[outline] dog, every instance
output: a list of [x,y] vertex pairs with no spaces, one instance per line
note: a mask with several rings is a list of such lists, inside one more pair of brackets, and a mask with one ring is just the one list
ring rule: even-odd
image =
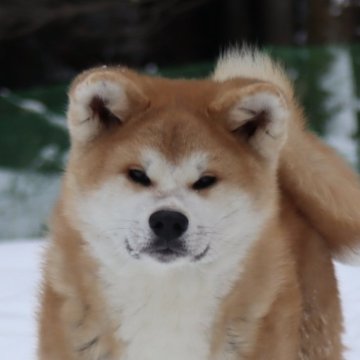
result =
[[199,80],[168,79],[143,75],[123,67],[102,67],[85,71],[74,80],[69,91],[68,124],[71,141],[71,149],[60,195],[51,220],[50,242],[45,255],[39,319],[38,358],[42,360],[336,360],[342,359],[342,317],[332,258],[357,264],[360,258],[360,189],[358,177],[336,153],[306,129],[302,110],[295,97],[292,84],[280,66],[264,53],[247,49],[232,49],[221,56],[211,77]]

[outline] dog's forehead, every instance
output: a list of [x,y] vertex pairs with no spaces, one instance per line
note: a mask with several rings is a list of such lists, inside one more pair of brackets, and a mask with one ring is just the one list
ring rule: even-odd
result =
[[212,155],[204,151],[195,151],[187,156],[179,158],[176,160],[167,158],[167,157],[156,149],[152,149],[146,148],[141,153],[141,161],[148,176],[157,182],[158,185],[163,191],[166,190],[170,191],[187,182],[195,182],[203,173],[208,172],[209,159]]
[[146,148],[141,151],[141,160],[146,170],[151,171],[155,171],[161,174],[170,173],[177,175],[183,174],[194,173],[199,173],[204,172],[207,168],[211,154],[205,151],[195,151],[189,154],[185,157],[183,157],[176,159],[171,159],[167,157],[157,149],[151,148]]
[[209,145],[213,140],[209,130],[211,129],[212,125],[206,115],[205,109],[199,106],[194,111],[185,100],[178,102],[176,97],[172,102],[150,109],[144,122],[144,129],[139,134],[142,138],[145,149],[149,150],[149,155],[146,160],[154,164],[162,159],[166,159],[167,163],[171,163],[175,166],[184,163],[185,159],[193,159],[190,164],[200,157],[197,154],[209,152]]
[[219,85],[213,81],[209,80],[187,80],[160,78],[147,78],[142,84],[142,89],[153,105],[161,107],[165,106],[179,105],[184,107],[197,109],[208,104],[218,91]]
[[[204,113],[198,113],[192,112],[181,106],[168,106],[161,109],[156,109],[147,113],[147,118],[139,122],[139,127],[133,131],[137,144],[142,143],[142,148],[155,150],[149,152],[152,154],[157,153],[170,162],[179,164],[185,158],[190,158],[199,159],[198,155],[193,155],[195,154],[211,152],[216,145],[217,140],[216,131],[214,126]],[[154,156],[153,161],[158,158]],[[148,157],[149,162],[151,157]]]

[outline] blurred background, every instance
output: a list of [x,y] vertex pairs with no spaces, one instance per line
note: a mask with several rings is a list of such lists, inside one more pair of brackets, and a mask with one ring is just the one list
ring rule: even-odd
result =
[[107,64],[124,64],[147,73],[178,77],[196,77],[209,75],[218,53],[229,45],[245,42],[267,50],[285,65],[296,86],[297,93],[305,108],[311,127],[342,153],[353,166],[359,169],[360,149],[358,140],[360,136],[360,0],[85,0],[34,0],[28,1],[2,0],[0,6],[0,240],[39,237],[46,235],[46,223],[59,187],[59,179],[65,163],[69,144],[65,125],[66,93],[69,82],[79,72],[92,66]]

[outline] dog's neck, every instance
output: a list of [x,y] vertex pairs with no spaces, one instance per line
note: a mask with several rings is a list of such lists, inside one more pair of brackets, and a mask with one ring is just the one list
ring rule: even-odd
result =
[[120,360],[162,360],[168,359],[171,353],[171,360],[209,360],[212,332],[213,327],[221,301],[229,292],[241,272],[242,254],[235,254],[215,264],[208,264],[158,269],[149,270],[139,262],[118,270],[106,265],[100,266],[100,275],[104,284],[104,295],[110,306],[112,317],[119,327],[117,335],[120,341],[128,345],[125,351],[126,355]]

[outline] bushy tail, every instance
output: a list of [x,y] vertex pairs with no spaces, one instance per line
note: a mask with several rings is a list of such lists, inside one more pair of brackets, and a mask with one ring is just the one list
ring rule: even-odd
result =
[[279,180],[284,192],[324,238],[327,242],[335,258],[343,262],[360,266],[360,184],[359,177],[337,153],[313,134],[304,131],[303,133],[298,133],[296,139],[292,138],[285,148],[280,166]]
[[273,83],[279,87],[289,98],[293,98],[293,88],[292,84],[281,65],[275,61],[267,54],[249,46],[245,46],[241,47],[234,47],[227,50],[220,56],[215,67],[212,77],[213,80],[221,82],[229,79],[241,77],[244,78],[251,78]]

